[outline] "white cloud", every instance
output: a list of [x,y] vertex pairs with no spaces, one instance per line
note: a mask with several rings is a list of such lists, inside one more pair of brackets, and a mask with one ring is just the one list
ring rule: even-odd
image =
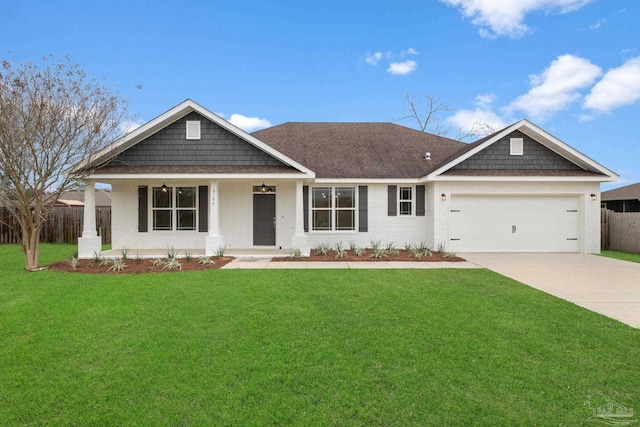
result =
[[123,134],[121,135],[125,135],[135,130],[145,123],[135,120],[126,120],[121,122],[118,125],[118,130]]
[[600,19],[593,24],[589,26],[589,29],[593,30],[601,28],[602,26],[603,25],[607,23],[607,19]]
[[398,54],[391,51],[383,52],[379,51],[365,55],[364,60],[367,63],[373,66],[377,66],[379,62],[383,60],[389,64],[387,71],[388,72],[395,75],[406,75],[416,70],[418,65],[416,61],[407,59],[408,60],[403,60],[410,55],[418,55],[418,51],[414,48],[410,47],[406,49],[402,49]]
[[445,120],[458,130],[459,136],[467,135],[470,137],[484,136],[505,127],[506,123],[501,117],[492,110],[491,105],[496,98],[494,94],[481,94],[476,97],[476,109],[461,109]]
[[374,66],[378,64],[382,57],[382,53],[380,52],[374,52],[376,53],[366,55],[365,58],[365,62],[366,62]]
[[599,82],[593,87],[591,91],[585,98],[583,106],[585,108],[600,113],[609,113],[614,109],[623,106],[632,104],[640,100],[640,56],[627,61],[620,67],[609,70]]
[[232,114],[230,117],[229,122],[242,129],[247,132],[251,132],[260,129],[268,127],[272,125],[267,119],[263,119],[256,117],[249,117],[239,114]]
[[586,59],[570,55],[562,55],[552,62],[542,74],[530,76],[532,87],[529,92],[515,99],[505,110],[509,112],[516,110],[522,111],[536,120],[544,120],[553,113],[562,110],[570,104],[579,100],[581,96],[578,90],[592,84],[602,73],[601,69]]
[[409,74],[417,69],[417,62],[412,60],[408,60],[401,62],[391,62],[387,71],[394,75],[405,75]]
[[440,0],[441,2],[453,7],[457,7],[465,18],[472,19],[472,23],[481,27],[479,32],[482,37],[508,36],[514,38],[521,37],[530,31],[529,27],[523,23],[525,16],[529,13],[537,11],[567,13],[577,10],[594,0]]
[[408,55],[417,55],[418,53],[416,49],[409,47],[411,48],[409,48],[405,50],[401,50],[400,55],[402,57],[404,57]]

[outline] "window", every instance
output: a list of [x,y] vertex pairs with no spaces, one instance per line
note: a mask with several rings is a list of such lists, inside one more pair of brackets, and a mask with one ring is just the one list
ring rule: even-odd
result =
[[523,138],[511,138],[510,141],[510,155],[523,155]]
[[172,218],[173,196],[172,197],[173,190],[169,187],[153,187],[152,196],[152,204],[153,226],[153,230],[172,230]]
[[405,216],[413,214],[413,187],[399,187],[398,198],[398,211],[400,216],[405,215]]
[[177,187],[176,194],[176,218],[177,230],[196,230],[196,187]]
[[186,121],[186,139],[189,140],[197,140],[201,139],[201,132],[200,121]]
[[159,231],[186,230],[196,230],[197,218],[197,193],[195,187],[175,187],[152,187],[152,214],[153,230]]
[[355,230],[356,219],[355,216],[356,209],[355,192],[355,187],[312,187],[311,214],[312,230],[317,231],[351,231]]

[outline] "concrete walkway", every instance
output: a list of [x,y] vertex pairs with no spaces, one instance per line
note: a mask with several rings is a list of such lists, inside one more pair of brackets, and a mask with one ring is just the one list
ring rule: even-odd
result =
[[640,328],[640,263],[627,262],[599,256],[582,254],[502,253],[460,253],[459,256],[471,262],[550,294],[574,303],[580,306],[620,321],[636,328]]

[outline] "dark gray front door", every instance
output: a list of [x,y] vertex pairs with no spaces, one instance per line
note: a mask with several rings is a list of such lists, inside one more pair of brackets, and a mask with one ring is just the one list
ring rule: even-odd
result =
[[253,199],[253,218],[254,226],[253,237],[254,245],[259,246],[275,246],[275,194],[254,194]]

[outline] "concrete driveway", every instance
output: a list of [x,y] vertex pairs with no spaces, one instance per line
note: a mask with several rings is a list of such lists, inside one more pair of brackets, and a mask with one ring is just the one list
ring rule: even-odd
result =
[[542,253],[462,253],[458,255],[469,261],[476,264],[550,294],[574,303],[580,306],[620,321],[636,328],[640,328],[640,263],[627,262],[594,255],[578,254]]

